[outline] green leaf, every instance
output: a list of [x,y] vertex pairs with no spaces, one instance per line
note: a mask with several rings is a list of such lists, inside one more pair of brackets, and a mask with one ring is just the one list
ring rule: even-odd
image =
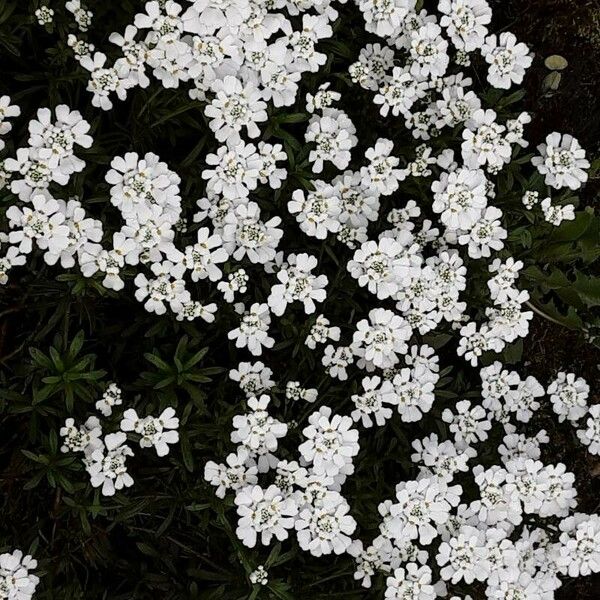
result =
[[194,460],[192,455],[191,448],[187,435],[180,435],[180,446],[182,454],[183,461],[186,468],[191,474],[194,470]]

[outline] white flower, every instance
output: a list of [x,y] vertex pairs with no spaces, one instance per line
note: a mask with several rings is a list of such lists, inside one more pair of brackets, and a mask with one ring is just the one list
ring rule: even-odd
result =
[[333,553],[342,554],[347,550],[352,541],[350,537],[356,528],[356,522],[353,517],[348,514],[350,507],[344,498],[336,492],[329,492],[318,505],[301,509],[295,524],[299,544],[302,549],[317,557]]
[[354,575],[354,580],[361,580],[362,587],[371,588],[371,578],[381,570],[385,570],[384,557],[378,548],[374,544],[364,549],[362,541],[356,539],[346,551],[355,558],[356,568]]
[[411,33],[411,38],[410,57],[411,61],[410,70],[411,74],[417,77],[428,78],[442,77],[445,73],[449,64],[449,58],[447,54],[448,43],[441,34],[441,28],[436,23],[428,23]]
[[35,575],[28,572],[37,568],[37,561],[30,555],[23,555],[22,551],[17,549],[13,551],[0,554],[0,590],[2,597],[11,600],[27,600],[32,599],[40,579]]
[[224,27],[234,32],[250,17],[251,13],[250,3],[241,1],[203,0],[195,0],[194,5],[200,21],[205,23],[215,30]]
[[306,96],[306,110],[311,114],[318,110],[330,107],[336,102],[341,99],[341,93],[330,90],[331,82],[327,82],[320,85],[317,92],[313,95],[308,92]]
[[325,239],[329,232],[337,232],[340,227],[339,215],[341,211],[340,200],[335,187],[320,180],[315,180],[313,183],[315,190],[306,193],[302,190],[295,190],[292,195],[292,200],[288,202],[288,209],[291,214],[295,214],[301,230],[310,236],[319,239]]
[[87,148],[91,147],[93,140],[88,134],[90,126],[82,117],[79,111],[71,111],[68,106],[61,104],[56,107],[54,122],[50,109],[44,108],[37,110],[37,120],[33,119],[29,123],[29,143],[31,147],[37,149],[37,153],[40,159],[46,162],[51,169],[59,169],[67,175],[83,170],[85,162],[73,156],[74,146],[78,145]]
[[465,88],[466,82],[461,82],[454,85],[450,85],[442,90],[441,99],[436,101],[436,105],[438,116],[435,126],[440,129],[446,126],[454,127],[460,124],[467,122],[477,110],[481,109],[481,102],[477,95],[472,91],[465,92]]
[[387,577],[386,584],[385,598],[392,600],[435,600],[437,595],[433,585],[431,585],[432,577],[431,569],[426,565],[420,566],[415,563],[411,562],[406,565],[406,570],[403,568],[395,568],[393,576]]
[[498,172],[504,165],[509,163],[512,153],[510,144],[506,137],[506,127],[496,123],[497,114],[491,109],[477,109],[467,122],[467,127],[462,131],[463,141],[461,148],[463,160],[468,168],[477,169],[486,166],[489,172]]
[[82,67],[90,72],[90,78],[87,86],[87,90],[93,93],[92,105],[106,111],[111,110],[113,105],[108,95],[114,92],[120,100],[124,100],[126,96],[127,92],[124,82],[119,76],[117,69],[113,67],[105,67],[107,56],[100,52],[96,52],[93,56],[82,56],[79,61]]
[[486,310],[486,314],[489,320],[488,323],[492,336],[498,339],[500,343],[511,343],[519,337],[526,337],[529,330],[529,322],[533,317],[533,311],[522,311],[522,305],[529,300],[529,293],[525,291],[514,291],[509,299],[498,308],[488,307]]
[[255,356],[261,355],[263,346],[266,348],[272,348],[275,340],[268,335],[268,331],[271,320],[270,315],[269,308],[266,303],[255,303],[250,306],[249,310],[245,311],[243,305],[239,306],[242,314],[239,327],[233,330],[228,333],[228,339],[234,340],[237,348],[248,347],[248,350]]
[[[120,270],[125,264],[125,258],[136,250],[136,244],[134,240],[130,238],[126,238],[120,231],[113,235],[113,248],[110,250],[104,250],[100,244],[88,244],[83,247],[79,261],[82,274],[86,277],[90,277],[99,271],[106,274],[102,284],[106,288],[118,291],[124,288],[124,283],[120,276]],[[148,284],[147,279],[142,275],[144,285]],[[142,279],[140,279],[140,286],[142,283]]]
[[575,479],[574,474],[566,471],[566,465],[559,463],[556,465],[548,465],[544,468],[547,481],[547,490],[543,501],[539,511],[540,517],[548,517],[553,516],[565,518],[569,515],[571,510],[577,506],[577,492],[573,486]]
[[5,285],[8,281],[8,273],[12,267],[24,265],[26,262],[26,256],[20,253],[20,251],[14,246],[10,246],[7,251],[4,257],[0,258],[0,285]]
[[86,468],[90,476],[91,486],[96,487],[102,486],[102,494],[106,496],[112,496],[116,491],[133,485],[134,481],[127,471],[126,460],[128,456],[133,456],[133,452],[125,443],[127,438],[124,432],[105,435],[104,442],[105,449],[101,448],[94,450],[89,459],[89,464]]
[[438,10],[444,14],[440,22],[441,26],[445,28],[452,42],[457,49],[472,52],[482,46],[488,31],[486,26],[490,24],[492,16],[492,12],[486,0],[440,0],[438,4]]
[[354,254],[353,259],[348,262],[347,269],[362,287],[366,286],[371,293],[376,295],[378,299],[383,300],[397,293],[400,288],[410,283],[412,273],[411,262],[403,246],[392,238],[383,238],[378,241],[366,241]]
[[301,77],[300,71],[294,71],[293,62],[293,55],[287,44],[281,39],[276,42],[268,46],[266,50],[266,63],[261,70],[261,75],[262,81],[265,86],[263,92],[263,98],[267,101],[272,100],[275,107],[290,106],[293,104],[296,98],[298,87],[298,83]]
[[314,350],[317,344],[326,342],[330,339],[337,342],[340,338],[340,327],[330,327],[330,321],[322,315],[318,315],[314,323],[311,327],[310,332],[305,341],[306,346]]
[[74,17],[80,31],[86,32],[91,24],[93,13],[82,6],[80,0],[70,0],[65,3],[65,8],[74,15]]
[[282,149],[282,144],[268,144],[262,141],[258,143],[258,153],[262,162],[259,172],[259,181],[263,184],[269,184],[272,189],[276,189],[280,188],[287,175],[286,169],[277,166],[277,162],[287,160],[287,154]]
[[217,309],[217,304],[212,303],[205,305],[198,301],[190,301],[192,300],[182,303],[181,308],[176,314],[176,319],[179,321],[187,320],[192,321],[198,318],[202,318],[205,322],[210,323],[214,322],[215,318],[214,314]]
[[238,448],[237,453],[232,453],[227,456],[226,460],[226,464],[218,464],[212,461],[208,461],[205,466],[204,477],[211,485],[217,488],[215,493],[218,498],[224,498],[228,489],[237,490],[247,486],[256,484],[258,481],[257,475],[258,469],[253,460],[248,458],[248,453],[245,448]]
[[380,204],[378,192],[373,188],[363,185],[361,173],[348,171],[343,174],[337,176],[332,182],[336,195],[339,199],[340,213],[338,217],[340,224],[355,228],[366,227],[372,221],[376,221],[378,217]]
[[280,489],[274,485],[270,485],[266,490],[257,485],[250,485],[237,491],[235,502],[239,519],[236,534],[246,547],[255,547],[260,533],[260,543],[267,546],[274,535],[279,542],[288,538],[288,530],[293,528],[298,509],[292,497],[284,498]]
[[529,142],[525,139],[524,134],[525,125],[531,122],[531,116],[526,112],[522,112],[517,118],[508,120],[506,121],[507,135],[507,140],[512,144],[517,144],[526,149],[529,145]]
[[408,481],[399,483],[396,487],[396,502],[389,507],[389,516],[388,529],[393,539],[401,540],[406,539],[414,540],[418,539],[421,544],[430,544],[438,535],[438,531],[432,523],[439,525],[448,521],[451,508],[458,505],[462,491],[460,486],[449,487],[441,481],[434,479],[423,478],[417,481]]
[[104,392],[101,399],[96,402],[95,407],[98,410],[106,417],[110,416],[112,413],[112,408],[122,404],[121,390],[115,382],[111,382]]
[[548,474],[544,465],[538,460],[522,457],[518,457],[506,462],[505,465],[508,472],[507,479],[507,484],[516,488],[523,506],[523,511],[529,514],[538,513],[546,499],[550,484]]
[[125,432],[133,431],[141,436],[139,443],[141,448],[148,448],[154,446],[156,452],[159,457],[166,456],[169,452],[169,445],[177,443],[180,439],[177,430],[179,426],[179,420],[175,415],[175,411],[172,407],[168,407],[163,411],[159,417],[148,416],[143,418],[139,417],[134,409],[129,409],[124,412],[120,425],[121,430]]
[[253,263],[259,263],[263,264],[274,259],[276,253],[276,249],[283,234],[282,230],[277,227],[281,224],[281,217],[275,216],[264,223],[261,219],[261,210],[256,202],[248,202],[248,204],[240,204],[235,209],[228,212],[225,218],[222,234],[223,246],[227,253],[236,260],[241,260],[245,255]]
[[460,235],[458,239],[459,243],[463,245],[468,245],[468,253],[471,258],[491,257],[491,250],[497,251],[501,250],[504,246],[503,240],[507,238],[508,233],[502,226],[501,219],[503,215],[501,210],[493,206],[488,206],[475,223],[471,226],[469,231]]
[[[8,133],[12,130],[12,124],[5,119],[19,116],[21,113],[20,107],[16,105],[11,105],[11,100],[9,96],[5,95],[0,96],[0,136],[6,135]],[[0,150],[4,149],[4,142],[0,139]]]
[[249,277],[246,273],[245,269],[240,268],[228,274],[227,281],[222,281],[217,284],[217,289],[223,293],[225,301],[229,303],[233,302],[235,298],[235,294],[238,292],[242,294],[246,293]]
[[154,312],[158,315],[166,314],[167,304],[173,312],[178,313],[182,311],[184,307],[191,299],[190,294],[185,287],[185,282],[182,278],[185,271],[183,263],[174,264],[169,261],[151,263],[151,269],[155,277],[148,279],[143,273],[139,273],[134,280],[136,287],[135,297],[140,302],[144,301],[144,308],[149,312]]
[[363,319],[357,323],[351,347],[354,354],[360,358],[359,367],[364,366],[371,372],[376,366],[383,369],[393,367],[399,362],[398,354],[406,353],[407,347],[406,343],[412,334],[411,328],[402,317],[389,310],[380,308],[369,311],[369,319]]
[[323,302],[326,297],[326,287],[329,279],[324,275],[314,276],[311,271],[317,266],[318,262],[314,256],[303,253],[296,255],[291,253],[288,257],[288,266],[278,270],[277,277],[280,283],[272,286],[268,300],[268,304],[273,313],[278,316],[283,315],[288,305],[295,301],[302,302],[306,314],[311,314],[315,312],[316,308],[315,302]]
[[539,201],[539,191],[526,191],[522,198],[522,202],[526,209],[531,210]]
[[391,76],[384,81],[379,89],[379,93],[374,98],[373,102],[377,105],[381,105],[380,113],[383,117],[387,117],[390,112],[394,116],[402,115],[407,119],[411,114],[411,109],[416,102],[426,94],[426,85],[414,77],[408,67],[394,67]]
[[235,430],[231,433],[231,442],[244,446],[250,457],[258,456],[258,472],[265,472],[276,465],[277,461],[272,454],[277,448],[278,444],[277,440],[284,437],[287,433],[287,425],[270,416],[267,410],[270,400],[269,396],[263,394],[260,398],[252,397],[248,399],[248,406],[251,410],[246,414],[234,416],[232,423]]
[[250,138],[255,138],[261,135],[257,123],[267,121],[266,104],[262,99],[262,95],[258,87],[251,82],[244,84],[238,79],[232,76],[226,76],[222,80],[218,79],[212,84],[212,90],[215,94],[215,98],[205,107],[205,113],[210,119],[210,127],[218,141],[222,142],[239,138],[240,131],[245,127]]
[[541,203],[541,207],[546,221],[555,226],[559,226],[564,220],[575,220],[574,205],[570,204],[559,206],[552,205],[551,198],[546,198]]
[[39,24],[43,26],[52,24],[54,19],[54,10],[43,4],[40,8],[36,9],[34,13],[37,20]]
[[290,37],[290,44],[294,57],[294,62],[295,68],[310,71],[315,73],[327,62],[327,55],[316,51],[315,47],[320,39],[332,37],[333,33],[328,17],[325,15],[314,16],[305,14],[302,18],[302,29],[294,31]]
[[259,361],[254,363],[244,362],[240,362],[236,368],[229,371],[229,378],[238,383],[240,387],[247,397],[258,396],[272,388],[276,383],[270,379],[273,374],[271,369],[265,366],[263,362]]
[[480,521],[490,526],[506,521],[518,526],[522,520],[522,509],[519,494],[514,486],[506,485],[508,474],[506,470],[497,465],[492,466],[486,470],[480,465],[473,467],[473,474],[480,493],[480,498],[470,505],[476,513]]
[[266,570],[263,565],[259,565],[256,570],[255,570],[248,576],[250,581],[254,584],[259,584],[265,586],[268,582],[268,575]]
[[535,411],[540,408],[540,403],[536,400],[544,395],[544,387],[533,377],[529,375],[526,379],[519,382],[515,390],[511,390],[507,395],[505,409],[516,414],[516,419],[523,422],[529,422]]
[[420,467],[420,475],[429,478],[435,477],[446,483],[450,483],[458,473],[468,471],[467,462],[477,453],[471,448],[467,447],[463,448],[449,439],[439,444],[437,433],[411,443],[416,452],[411,455],[412,463],[423,463]]
[[[363,88],[375,91],[384,84],[388,77],[387,72],[394,66],[394,51],[386,45],[377,43],[373,44],[367,44],[360,52],[358,61],[349,66],[349,72],[353,82],[359,83]],[[388,7],[394,4],[392,2],[388,2]]]
[[544,430],[540,430],[535,437],[527,437],[523,434],[510,433],[504,436],[503,443],[497,448],[501,456],[501,461],[506,465],[518,465],[514,461],[521,459],[527,459],[538,460],[541,455],[541,443],[548,443],[549,439]]
[[592,454],[596,455],[600,454],[600,404],[596,404],[589,408],[589,416],[586,422],[587,428],[578,429],[576,433],[582,444],[588,447],[588,451]]
[[352,470],[352,459],[359,451],[358,436],[358,431],[350,427],[354,424],[349,416],[332,415],[331,408],[324,406],[309,416],[309,425],[303,429],[303,435],[308,439],[300,445],[298,449],[305,461],[310,464],[317,475],[335,476],[339,473],[351,474]]
[[466,525],[461,527],[457,535],[450,538],[448,542],[442,542],[436,557],[437,563],[442,567],[440,574],[444,580],[451,580],[454,584],[464,578],[465,583],[471,585],[474,580],[483,581],[490,575],[490,567],[488,559],[489,550],[486,546],[486,537],[484,532],[471,526]]
[[389,140],[380,138],[377,141],[374,147],[369,149],[365,152],[365,156],[370,162],[369,166],[361,168],[361,175],[366,186],[372,186],[382,195],[386,196],[391,194],[397,190],[399,186],[399,182],[406,178],[406,172],[396,168],[400,162],[398,158],[390,155],[393,148],[393,142]]
[[314,403],[318,396],[318,391],[314,388],[304,388],[300,386],[300,382],[296,381],[288,381],[286,384],[286,397],[294,401],[303,400],[310,403]]
[[64,269],[73,267],[82,254],[85,248],[89,242],[100,242],[103,235],[103,229],[102,222],[88,217],[80,202],[72,198],[67,202],[61,200],[57,200],[60,212],[65,216],[65,225],[69,228],[68,245],[58,253],[54,253],[48,250],[44,257],[45,261],[49,264],[56,264],[60,259],[60,264]]
[[207,180],[207,189],[209,193],[221,194],[226,198],[248,197],[250,191],[257,187],[262,161],[253,144],[247,144],[243,141],[237,141],[229,139],[226,146],[219,147],[216,154],[208,154],[205,159],[210,168],[202,171],[202,178]]
[[73,417],[66,419],[65,424],[60,430],[60,436],[64,438],[64,442],[61,448],[61,452],[84,452],[86,457],[90,456],[95,449],[102,448],[102,442],[100,438],[102,434],[102,428],[97,417],[90,416],[82,426],[75,426]]
[[346,113],[333,108],[327,108],[322,110],[322,116],[313,115],[309,123],[305,136],[305,141],[314,143],[316,148],[309,153],[309,161],[313,164],[312,169],[314,173],[322,173],[324,161],[331,161],[340,171],[348,166],[351,157],[350,150],[359,142],[355,135],[356,129]]
[[502,304],[508,300],[514,290],[513,286],[519,277],[519,273],[523,266],[523,261],[516,261],[510,256],[505,262],[498,258],[494,259],[488,267],[489,272],[496,274],[488,280],[487,284],[490,291],[490,296],[493,301],[498,304]]
[[93,53],[95,49],[94,45],[83,40],[79,40],[76,36],[72,34],[68,34],[67,39],[67,45],[72,49],[74,54],[74,58],[79,62],[83,57],[87,57],[91,58]]
[[433,183],[434,201],[432,207],[433,212],[440,213],[440,219],[442,223],[452,230],[462,229],[467,230],[471,228],[480,217],[487,204],[486,186],[487,180],[483,171],[479,169],[472,170],[465,167],[451,173],[442,173],[440,180]]
[[488,432],[492,426],[491,422],[487,418],[485,410],[480,406],[475,406],[471,409],[471,404],[467,399],[456,403],[456,415],[449,409],[445,409],[442,414],[443,421],[450,424],[449,429],[454,435],[457,442],[469,445],[488,438]]
[[487,325],[482,325],[479,330],[476,323],[471,322],[459,329],[461,337],[457,351],[458,356],[464,356],[469,361],[472,366],[476,366],[479,358],[485,352],[489,350],[500,351],[504,345],[492,333]]
[[547,390],[554,411],[558,416],[559,423],[567,419],[572,422],[576,422],[584,416],[588,412],[587,400],[590,388],[584,379],[572,373],[559,372],[556,378],[550,385]]
[[591,165],[586,158],[586,152],[572,135],[553,132],[546,137],[546,141],[538,146],[539,156],[532,157],[532,163],[545,178],[545,183],[556,189],[567,187],[573,190],[579,189],[582,183],[586,182],[588,178],[586,171]]
[[358,0],[357,4],[363,14],[366,24],[366,30],[374,33],[379,36],[390,36],[402,23],[414,4],[411,0],[387,0],[383,1],[371,0]]
[[421,365],[417,365],[414,369],[406,368],[402,369],[394,374],[392,381],[396,397],[397,411],[401,416],[402,421],[407,422],[414,422],[420,420],[425,412],[426,414],[431,408],[435,399],[434,392],[435,383],[436,379],[431,377],[431,373]]
[[131,152],[121,157],[115,157],[111,163],[111,168],[106,175],[105,179],[110,185],[111,203],[121,211],[125,220],[136,219],[140,224],[144,224],[150,219],[159,220],[160,217],[167,217],[167,221],[172,224],[179,218],[181,210],[181,199],[179,195],[179,187],[180,179],[155,153],[146,153],[142,159],[137,153]]
[[373,425],[372,416],[375,420],[377,425],[382,426],[392,415],[392,409],[385,404],[393,405],[397,404],[397,398],[395,393],[393,384],[389,381],[381,381],[380,377],[375,376],[373,377],[365,377],[362,381],[363,393],[352,395],[351,399],[356,408],[352,411],[351,416],[355,422],[361,421],[362,425],[367,428]]
[[52,198],[48,198],[43,195],[36,195],[31,199],[32,209],[25,205],[22,209],[14,205],[10,206],[6,212],[11,230],[8,236],[9,243],[15,245],[20,253],[27,254],[32,252],[34,239],[38,247],[48,251],[48,255],[59,255],[69,245],[69,227],[64,224],[65,216],[61,211],[58,202]]
[[600,517],[596,515],[588,515],[577,513],[575,515],[563,520],[560,524],[561,532],[559,554],[555,559],[560,573],[573,577],[584,576],[600,572]]
[[70,176],[58,169],[51,169],[47,161],[41,158],[37,149],[33,148],[19,148],[16,153],[17,159],[7,158],[4,162],[4,170],[8,173],[14,173],[20,175],[20,179],[13,177],[10,186],[11,191],[19,196],[19,199],[25,202],[30,202],[36,195],[43,194],[48,195],[46,191],[52,181],[60,185],[66,185]]
[[533,57],[526,44],[517,41],[516,36],[510,32],[502,32],[499,37],[494,34],[487,37],[481,49],[482,54],[489,65],[487,79],[490,84],[496,88],[507,89],[514,84],[522,83],[526,70],[532,65]]
[[185,252],[184,265],[192,272],[191,277],[193,281],[208,278],[212,281],[218,281],[222,276],[221,270],[216,264],[226,262],[229,256],[226,250],[221,247],[222,241],[221,237],[217,234],[211,234],[209,228],[200,228],[197,232],[197,243],[186,247]]

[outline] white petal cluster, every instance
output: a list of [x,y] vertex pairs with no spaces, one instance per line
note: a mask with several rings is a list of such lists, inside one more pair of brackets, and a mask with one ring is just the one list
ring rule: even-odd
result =
[[566,419],[572,422],[578,422],[588,411],[587,399],[590,391],[589,386],[583,378],[577,376],[573,373],[558,372],[556,379],[551,383],[547,390],[554,411],[558,416],[559,423]]
[[134,432],[141,436],[139,440],[139,444],[141,448],[148,448],[153,447],[159,457],[166,456],[169,452],[169,445],[176,444],[179,440],[179,435],[177,431],[179,424],[179,420],[175,415],[175,411],[172,407],[168,407],[161,413],[159,417],[154,417],[150,415],[140,418],[135,410],[131,408],[126,410],[123,414],[123,418],[120,424],[121,431],[128,432]]
[[244,415],[236,415],[233,419],[234,430],[231,435],[231,441],[245,448],[248,459],[256,459],[259,472],[265,472],[277,465],[277,459],[272,453],[277,450],[278,440],[287,434],[287,425],[270,416],[267,410],[271,398],[263,394],[260,398],[252,397],[248,400],[248,407],[252,410]]
[[[0,96],[0,136],[3,136],[9,133],[12,129],[12,123],[8,121],[9,118],[18,117],[21,113],[20,107],[16,105],[11,105],[11,100],[9,96],[3,95],[5,96]],[[5,148],[5,142],[0,138],[0,151]]]
[[546,141],[538,146],[539,156],[532,157],[532,163],[545,178],[546,183],[556,189],[567,187],[573,190],[580,188],[582,184],[586,182],[588,178],[586,171],[590,166],[584,149],[582,149],[578,141],[570,135],[553,132],[547,136]]
[[17,549],[11,552],[7,552],[0,554],[0,592],[3,598],[18,600],[27,600],[32,599],[39,581],[39,577],[30,572],[37,568],[38,562],[29,555],[24,555],[21,550]]
[[[169,452],[169,446],[175,444],[179,441],[178,427],[179,421],[173,408],[168,406],[158,417],[148,416],[141,418],[133,407],[123,411],[120,423],[120,431],[103,436],[103,426],[97,416],[90,416],[83,425],[76,425],[74,418],[68,418],[59,432],[63,442],[60,450],[65,453],[83,453],[82,461],[90,477],[90,482],[93,487],[100,487],[103,495],[112,496],[118,491],[132,486],[135,482],[128,471],[127,458],[133,456],[134,452],[127,443],[127,433],[132,432],[137,436],[141,448],[154,448],[159,457],[165,457]],[[111,416],[114,408],[122,404],[122,392],[115,382],[111,382],[106,388],[100,400],[96,401],[96,409],[105,417]]]
[[588,451],[592,454],[596,455],[600,454],[600,404],[597,404],[590,407],[584,428],[578,429],[577,434],[582,444],[588,447]]
[[490,265],[489,271],[497,274],[488,280],[488,286],[493,303],[485,312],[488,320],[478,326],[475,322],[470,321],[460,329],[461,338],[457,352],[474,366],[478,364],[481,356],[488,351],[500,352],[509,344],[520,338],[527,337],[529,330],[529,323],[533,317],[533,311],[523,310],[523,305],[529,302],[529,293],[524,290],[519,290],[513,285],[517,282],[522,263],[511,258],[504,262],[497,259]]

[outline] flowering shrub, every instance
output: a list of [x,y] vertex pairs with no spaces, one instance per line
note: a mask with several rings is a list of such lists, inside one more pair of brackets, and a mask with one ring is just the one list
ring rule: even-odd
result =
[[530,148],[520,87],[535,54],[510,31],[498,32],[486,0],[354,0],[165,0],[94,7],[74,0],[56,6],[10,7],[0,14],[1,42],[14,68],[20,64],[18,35],[35,25],[46,55],[41,76],[31,64],[12,79],[0,101],[1,168],[0,275],[7,314],[24,313],[10,325],[0,392],[7,485],[0,566],[0,597],[215,598],[294,598],[304,593],[351,598],[553,598],[567,581],[600,572],[600,516],[578,505],[578,481],[551,446],[554,429],[567,428],[572,447],[595,456],[600,452],[600,415],[587,382],[567,364],[548,381],[532,376],[521,360],[534,313],[595,337],[600,282],[587,267],[598,257],[598,217],[575,195],[598,169],[573,135],[553,131]]

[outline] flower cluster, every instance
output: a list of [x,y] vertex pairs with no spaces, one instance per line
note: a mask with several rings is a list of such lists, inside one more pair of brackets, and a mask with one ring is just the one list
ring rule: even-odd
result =
[[34,593],[39,582],[39,578],[35,575],[29,573],[37,567],[37,561],[29,555],[24,556],[22,550],[14,550],[13,552],[0,554],[0,597],[12,600],[27,600],[33,597]]
[[[413,150],[378,134],[359,140],[359,122],[338,106],[343,96],[329,80],[302,97],[298,92],[303,74],[317,74],[329,60],[320,43],[331,36],[338,13],[332,0],[152,0],[124,31],[108,38],[121,52],[114,62],[83,39],[68,38],[74,56],[86,72],[92,106],[106,111],[154,78],[165,88],[185,87],[202,112],[216,143],[197,169],[204,192],[192,207],[179,175],[154,153],[114,156],[105,175],[107,204],[123,221],[118,231],[105,231],[103,223],[89,215],[83,198],[56,199],[53,194],[86,168],[78,153],[93,146],[89,123],[65,105],[40,110],[29,124],[29,143],[3,162],[0,180],[16,198],[6,211],[9,234],[1,234],[0,283],[38,247],[48,265],[73,268],[118,293],[132,280],[136,298],[152,314],[173,313],[178,320],[216,321],[217,303],[195,299],[191,291],[219,292],[232,323],[226,330],[232,353],[250,353],[227,373],[239,389],[243,406],[232,419],[231,452],[221,461],[207,461],[203,476],[221,500],[230,494],[237,514],[236,536],[249,548],[294,537],[300,549],[314,556],[349,554],[356,564],[354,576],[366,588],[383,575],[388,599],[432,600],[478,582],[488,599],[552,598],[563,579],[600,571],[600,517],[573,512],[577,505],[574,477],[563,464],[543,462],[541,447],[550,440],[544,429],[532,436],[518,431],[546,401],[561,422],[568,421],[591,454],[600,454],[600,408],[588,405],[589,385],[573,373],[560,372],[546,389],[537,379],[506,368],[497,355],[529,332],[530,294],[517,286],[524,263],[510,255],[509,212],[499,178],[528,144],[523,134],[531,116],[492,109],[464,70],[479,53],[491,86],[504,91],[521,82],[533,57],[511,32],[489,33],[492,12],[487,0],[439,0],[436,13],[417,8],[415,0],[355,0],[366,31],[380,40],[366,45],[348,68],[349,80],[368,91],[380,116],[400,122],[416,142]],[[99,417],[91,416],[81,425],[69,417],[60,431],[63,452],[80,453],[92,485],[108,497],[134,484],[127,465],[132,440],[164,457],[179,439],[176,411],[169,406],[157,417],[126,408],[119,416],[119,430],[105,435]],[[413,470],[377,508],[380,517],[373,536],[352,515],[351,498],[345,496],[364,437],[422,421],[431,412],[440,431],[411,441]],[[574,206],[549,195],[552,190],[577,190],[587,179],[587,154],[572,136],[553,132],[527,166],[533,174],[519,191],[518,209],[553,225],[575,218]],[[436,349],[455,333],[459,339],[452,352],[478,370],[482,389],[459,398],[440,393],[451,367],[442,368]],[[18,552],[0,556],[0,597],[30,597],[38,578],[26,573],[36,562]],[[290,116],[290,123],[307,121],[300,158],[270,137],[285,117],[270,112],[300,104],[307,112]],[[295,343],[311,350],[308,376],[279,377],[271,353]],[[333,323],[333,292],[342,277],[360,287],[367,300],[361,307],[349,302],[345,322]],[[123,402],[120,388],[111,383],[95,406],[107,421]],[[81,34],[88,31],[93,15],[77,0],[65,3]],[[20,114],[5,95],[0,100],[0,135],[11,131],[6,119]],[[307,243],[289,248],[286,217]],[[267,567],[261,566],[248,575],[254,585],[268,585]],[[345,391],[342,405],[332,405],[327,395],[332,384]],[[42,6],[36,14],[40,23],[51,24],[52,11]],[[296,408],[307,409],[299,424],[283,417]],[[338,272],[325,274],[324,254],[331,254]],[[258,186],[268,186],[274,201],[262,201]],[[281,334],[297,313],[305,323]],[[435,139],[451,131],[451,143],[441,146]],[[341,243],[339,257],[331,250],[330,237]],[[467,303],[484,292],[484,307]],[[185,243],[189,214],[194,224]],[[288,168],[295,187],[287,190]],[[290,447],[291,432],[302,438]]]
[[[251,412],[234,418],[232,440],[238,447],[222,464],[208,462],[205,475],[221,498],[231,489],[239,516],[237,535],[248,546],[286,539],[294,529],[300,547],[314,555],[347,552],[356,558],[355,578],[368,588],[377,573],[387,574],[386,598],[435,598],[459,582],[484,582],[487,598],[530,594],[551,597],[569,571],[568,560],[596,572],[600,547],[592,544],[574,551],[576,535],[594,539],[595,515],[569,516],[576,505],[573,474],[562,464],[543,464],[539,447],[548,440],[545,430],[531,438],[518,433],[513,422],[528,423],[543,401],[545,389],[535,378],[506,370],[499,361],[481,369],[482,401],[462,400],[440,412],[451,438],[440,442],[437,433],[414,441],[412,460],[419,466],[418,478],[397,484],[395,499],[380,503],[381,529],[368,547],[354,535],[358,528],[342,490],[360,448],[357,427],[382,427],[397,413],[403,422],[418,422],[434,406],[440,374],[438,357],[428,345],[416,343],[414,336],[428,334],[445,322],[461,333],[457,353],[476,367],[486,352],[498,352],[527,334],[532,312],[523,309],[530,295],[516,286],[523,263],[507,255],[496,257],[507,239],[503,210],[491,204],[496,196],[495,176],[510,163],[515,149],[528,146],[522,131],[531,118],[525,113],[503,122],[470,88],[473,82],[461,72],[451,72],[450,43],[457,49],[456,64],[465,64],[469,53],[479,49],[489,66],[488,82],[503,89],[520,82],[532,59],[527,48],[511,34],[487,35],[492,12],[484,0],[440,1],[441,20],[401,2],[378,3],[358,0],[368,31],[387,39],[389,46],[368,45],[350,69],[352,80],[377,93],[374,100],[384,116],[402,116],[416,139],[431,140],[445,127],[462,128],[462,145],[434,156],[432,148],[423,143],[409,161],[394,153],[394,142],[381,137],[365,153],[366,165],[348,171],[356,130],[348,115],[334,106],[341,98],[326,84],[306,98],[308,112],[313,114],[306,133],[313,173],[335,168],[343,172],[331,180],[315,179],[311,189],[296,189],[287,205],[304,235],[324,241],[331,234],[355,251],[347,271],[378,303],[354,324],[350,340],[342,344],[342,331],[322,314],[313,321],[305,344],[314,351],[323,343],[322,363],[328,376],[345,381],[364,370],[360,391],[350,397],[355,410],[347,417],[324,405],[309,415],[296,461],[277,458],[289,427],[267,412],[271,398],[254,394],[277,392],[271,369],[261,363],[242,363],[230,373],[247,397]],[[296,299],[303,303],[306,314],[316,312],[315,301],[326,302],[325,285],[311,272],[319,263],[310,254],[279,255],[267,259],[268,272],[276,272],[280,283],[272,286],[267,305],[255,304],[230,337],[257,355],[268,336],[269,310],[280,317]],[[379,221],[386,197],[396,193],[406,181],[431,178],[431,212],[438,217],[440,227],[421,217],[425,211],[413,199],[383,215],[389,227],[373,238],[368,229]],[[547,390],[559,418],[581,419],[587,412],[585,384],[564,374]],[[467,289],[470,264],[489,258],[487,287],[492,304],[485,311],[486,322],[477,324],[460,295]],[[558,189],[575,180],[584,182],[585,156],[571,143],[560,160],[532,163],[542,174],[564,170]],[[526,514],[576,520],[559,538],[540,526],[520,528]],[[503,430],[496,464],[474,464],[480,443],[488,440],[493,429]],[[597,411],[591,409],[588,427],[577,432],[582,441],[597,451]],[[463,500],[463,486],[453,481],[470,471],[479,492],[474,500]],[[285,383],[287,399],[298,400],[308,388],[297,381]],[[275,483],[263,486],[261,479],[272,470]],[[253,188],[242,181],[239,196]],[[559,212],[568,219],[570,208],[561,207]],[[435,581],[434,564],[441,577]]]
[[[159,458],[169,454],[169,446],[178,442],[179,438],[178,431],[179,421],[173,408],[168,407],[157,417],[149,415],[140,419],[133,408],[125,409],[120,425],[120,431],[103,435],[102,425],[97,416],[90,416],[83,425],[76,425],[73,418],[66,419],[65,424],[60,430],[60,435],[63,439],[62,452],[83,453],[82,461],[90,477],[90,482],[93,487],[101,487],[102,495],[111,496],[119,490],[133,486],[134,480],[128,472],[126,458],[135,455],[127,443],[127,433],[133,432],[139,436],[138,441],[141,448],[154,448]],[[122,404],[121,391],[115,383],[109,383],[102,397],[96,404],[96,408],[105,417],[111,416],[113,407]]]

